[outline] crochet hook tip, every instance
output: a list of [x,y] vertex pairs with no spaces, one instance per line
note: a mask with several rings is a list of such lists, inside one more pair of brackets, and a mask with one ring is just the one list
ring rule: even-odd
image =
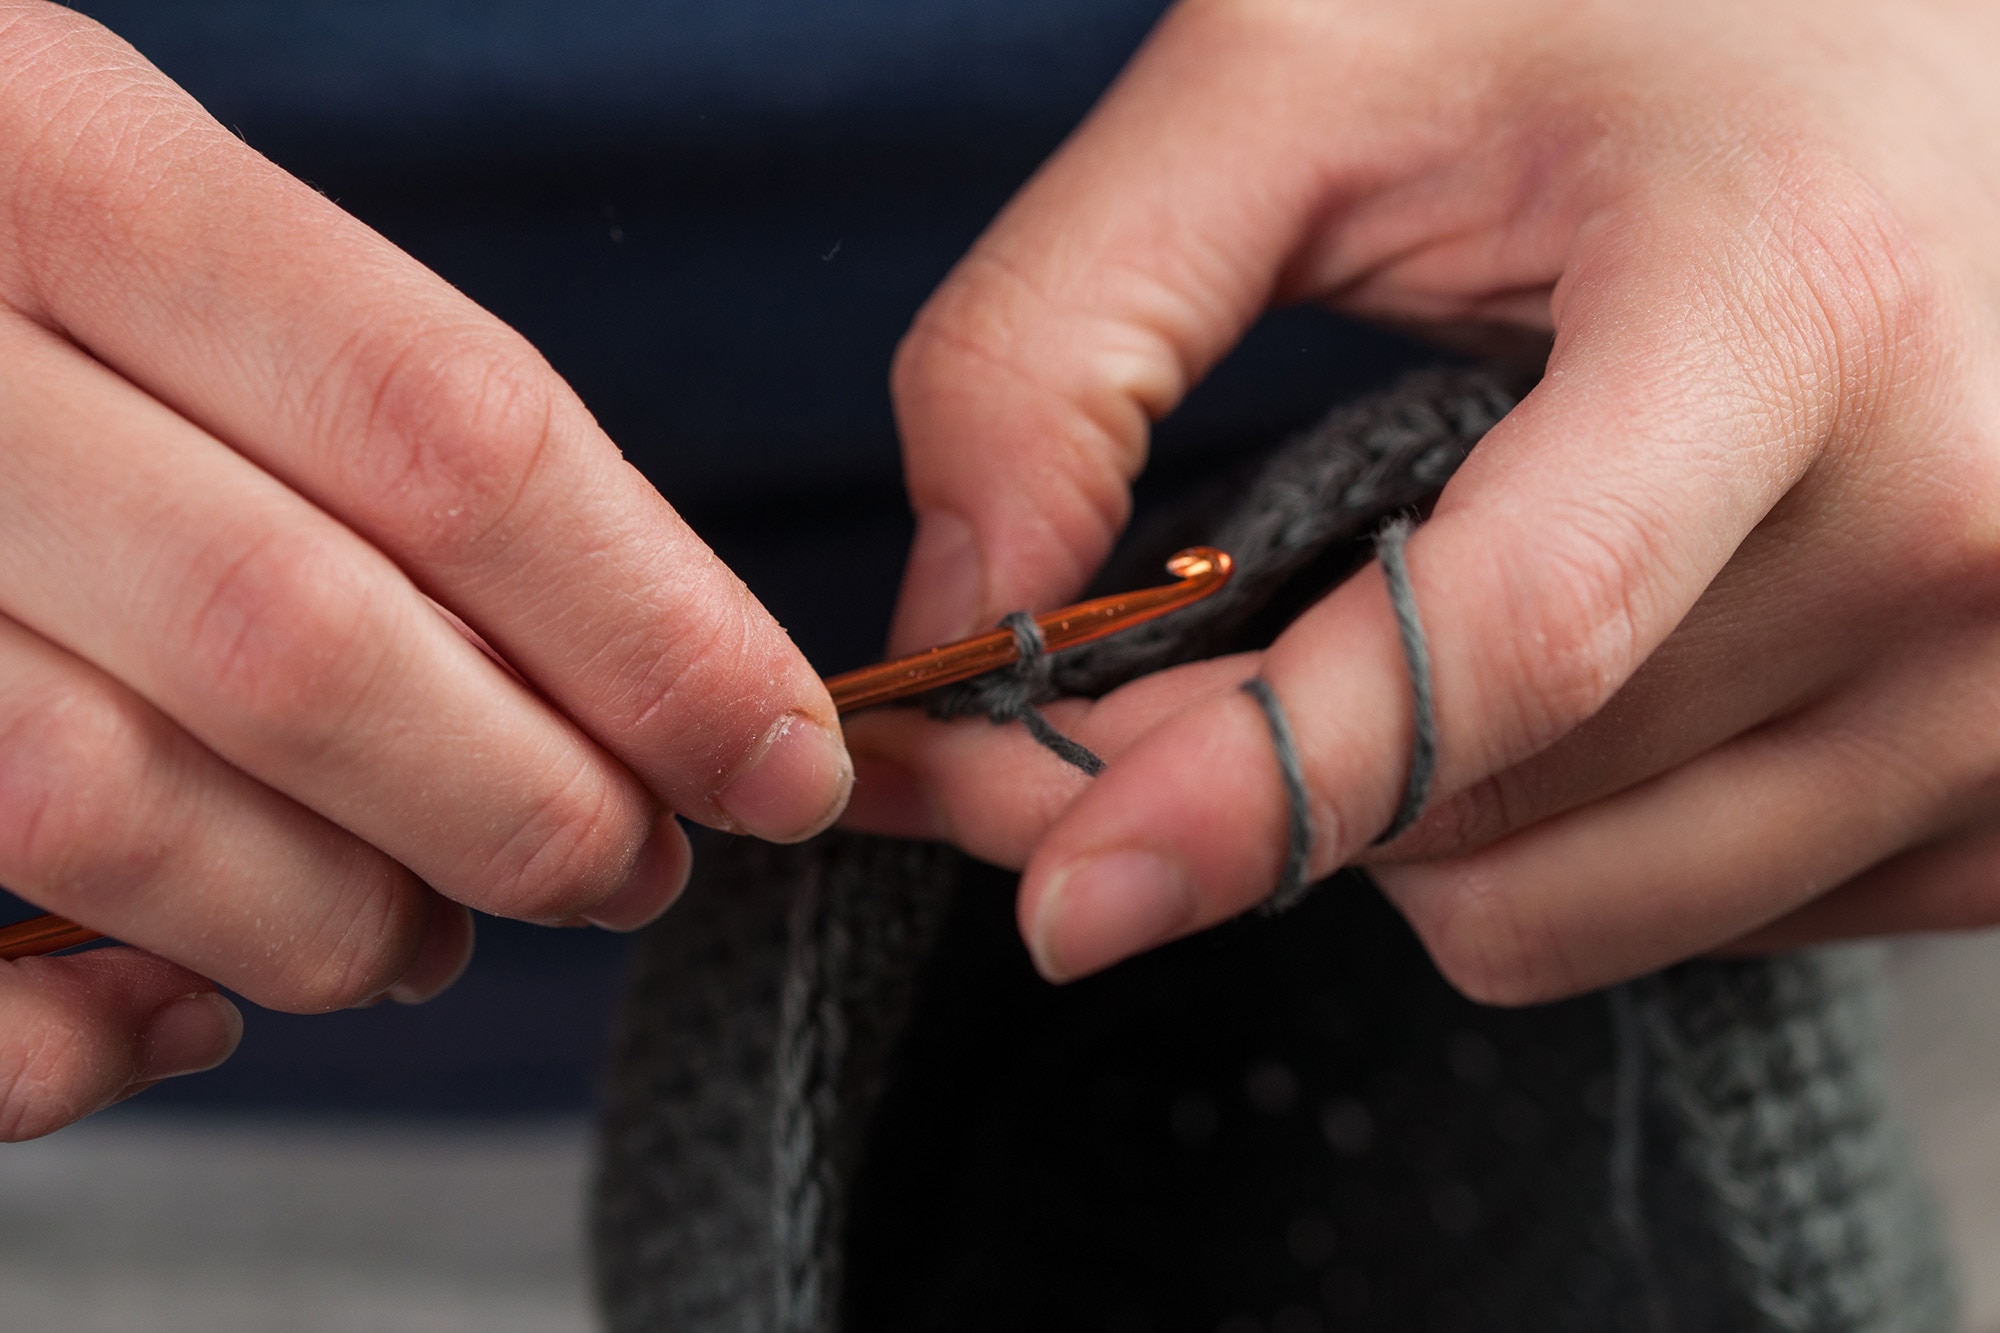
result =
[[1233,572],[1233,561],[1227,552],[1208,547],[1192,547],[1178,553],[1169,559],[1166,565],[1167,571],[1182,579],[1203,578],[1212,575],[1225,579]]

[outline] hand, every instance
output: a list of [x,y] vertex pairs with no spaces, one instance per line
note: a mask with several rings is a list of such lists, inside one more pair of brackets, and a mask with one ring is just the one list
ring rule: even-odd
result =
[[471,948],[469,907],[528,919],[635,928],[665,908],[685,880],[690,851],[675,814],[780,840],[808,836],[838,814],[850,776],[830,699],[781,630],[604,437],[578,400],[524,341],[314,192],[258,157],[113,36],[55,4],[0,1],[0,683],[0,884],[138,949],[0,967],[0,1139],[42,1134],[152,1079],[216,1063],[234,1043],[238,1020],[211,980],[265,1005],[302,1012],[435,994],[456,976]]
[[1289,711],[1310,792],[1313,875],[1366,861],[1452,981],[1479,1000],[1527,1003],[1606,984],[1704,951],[2000,921],[2000,291],[1999,12],[1950,0],[1726,0],[1578,5],[1545,0],[1183,0],[1072,140],[1019,195],[928,304],[901,350],[894,378],[919,529],[897,627],[904,648],[1073,596],[1120,530],[1148,431],[1268,305],[1304,299],[1407,325],[1552,334],[1547,378],[1474,452],[1407,549],[1434,664],[1441,755],[1428,816],[1389,848],[1370,850],[1397,808],[1412,742],[1410,683],[1378,568],[1322,599],[1264,653],[1166,672],[1049,716],[1112,762],[1091,782],[1011,730],[883,712],[849,724],[862,783],[850,818],[865,828],[948,839],[1024,871],[1019,921],[1043,972],[1067,979],[1238,914],[1270,893],[1284,858],[1287,809],[1264,720],[1238,683],[1260,673]]

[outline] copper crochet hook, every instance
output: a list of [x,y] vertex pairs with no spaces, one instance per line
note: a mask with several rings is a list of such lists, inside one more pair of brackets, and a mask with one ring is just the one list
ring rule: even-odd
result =
[[[1166,563],[1177,583],[1089,600],[1035,617],[1050,652],[1091,642],[1197,602],[1223,587],[1232,573],[1231,556],[1215,548],[1196,546],[1179,552]],[[841,714],[905,698],[1012,664],[1019,656],[1014,632],[1002,628],[901,658],[836,675],[824,681]],[[0,961],[55,953],[103,938],[102,934],[51,914],[0,929]]]
[[[1233,570],[1230,555],[1214,548],[1199,546],[1180,551],[1167,562],[1167,569],[1179,579],[1178,583],[1090,600],[1035,617],[1049,651],[1054,652],[1100,639],[1203,599],[1223,587]],[[1014,632],[1001,628],[909,656],[833,676],[825,682],[839,712],[844,713],[908,697],[1012,664],[1019,658]]]

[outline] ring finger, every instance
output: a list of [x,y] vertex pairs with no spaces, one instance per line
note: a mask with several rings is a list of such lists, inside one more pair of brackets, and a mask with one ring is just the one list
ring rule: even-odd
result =
[[0,881],[34,903],[213,978],[260,1004],[294,1011],[339,1008],[383,992],[428,960],[423,988],[436,989],[454,973],[470,943],[454,905],[441,904],[410,872],[385,855],[223,762],[150,706],[88,665],[0,617]]

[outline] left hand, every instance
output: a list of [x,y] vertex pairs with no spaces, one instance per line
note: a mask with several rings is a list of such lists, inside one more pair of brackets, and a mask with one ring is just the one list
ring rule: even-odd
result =
[[919,528],[897,629],[902,648],[938,641],[1074,596],[1121,528],[1148,430],[1270,303],[1303,298],[1403,323],[1512,325],[1554,334],[1547,377],[1454,477],[1407,553],[1434,660],[1441,752],[1429,815],[1389,849],[1370,849],[1397,806],[1411,744],[1410,684],[1379,571],[1370,568],[1306,612],[1266,652],[1193,665],[1048,710],[1053,721],[1112,762],[1093,782],[1012,730],[882,711],[849,724],[859,776],[851,824],[952,842],[1024,871],[1019,920],[1043,973],[1069,979],[1242,912],[1271,891],[1285,852],[1286,804],[1262,715],[1237,684],[1260,673],[1288,708],[1311,793],[1314,875],[1365,860],[1455,985],[1482,1001],[1525,1003],[1596,987],[1706,951],[2000,921],[2000,250],[1991,243],[2000,170],[2000,25],[1989,8],[1949,0],[1567,5],[1550,0],[1184,0],[1073,139],[1027,187],[932,299],[901,350],[894,380]]

